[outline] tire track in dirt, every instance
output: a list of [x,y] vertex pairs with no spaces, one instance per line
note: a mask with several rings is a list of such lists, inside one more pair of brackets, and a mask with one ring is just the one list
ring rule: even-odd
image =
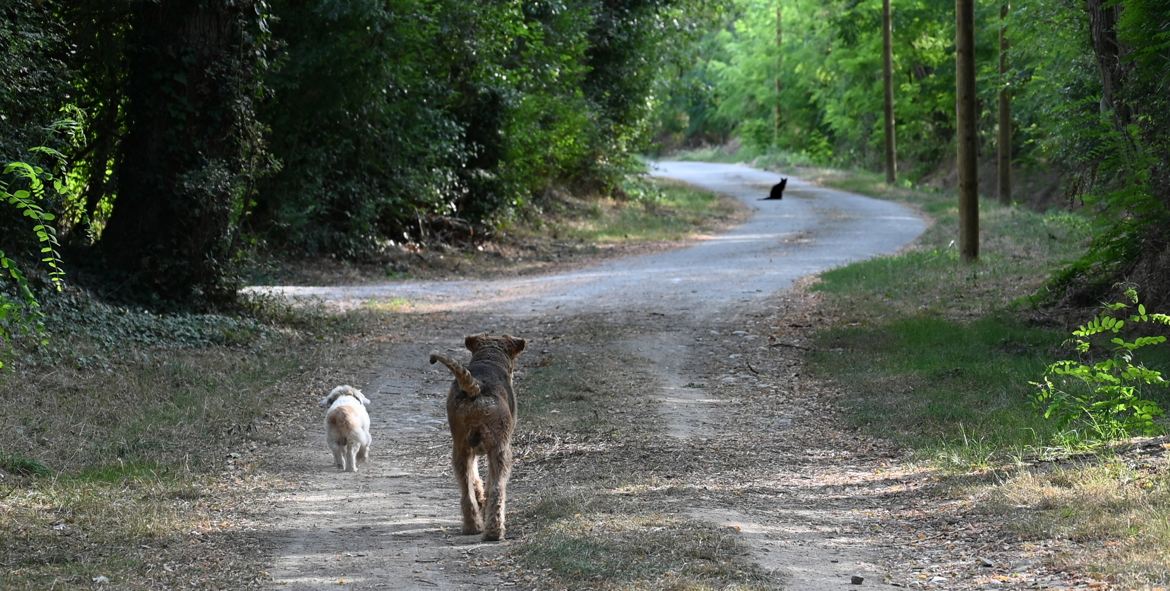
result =
[[[494,281],[403,282],[372,286],[264,289],[293,298],[321,298],[332,305],[351,307],[406,298],[414,315],[440,312],[424,334],[403,335],[363,383],[356,383],[371,399],[372,460],[356,474],[338,474],[332,469],[319,426],[310,429],[274,467],[291,486],[270,496],[273,589],[484,589],[510,585],[482,565],[506,557],[510,542],[482,545],[476,536],[458,535],[458,501],[449,464],[449,446],[442,397],[450,376],[425,364],[426,352],[437,345],[457,349],[464,334],[484,330],[551,338],[558,323],[591,314],[639,319],[625,327],[637,336],[613,343],[655,381],[655,406],[670,439],[704,445],[727,432],[749,437],[759,423],[744,419],[737,397],[760,381],[722,371],[720,355],[735,355],[727,346],[748,336],[731,329],[736,311],[758,309],[800,277],[840,264],[900,248],[922,231],[923,221],[900,206],[790,180],[785,200],[760,206],[755,201],[778,176],[741,166],[667,163],[657,173],[735,196],[756,210],[749,222],[681,250],[617,260],[565,274]],[[839,588],[838,564],[852,571],[869,562],[863,548],[835,543],[828,513],[819,517],[767,508],[702,503],[690,503],[692,517],[738,531],[757,562],[797,589]],[[515,479],[509,497],[526,494],[525,486],[540,485]],[[793,457],[776,457],[783,471],[794,471]],[[524,421],[524,381],[519,375],[520,421]],[[807,538],[792,525],[810,521]],[[770,417],[769,427],[798,418]],[[535,353],[527,353],[520,361],[521,369]]]

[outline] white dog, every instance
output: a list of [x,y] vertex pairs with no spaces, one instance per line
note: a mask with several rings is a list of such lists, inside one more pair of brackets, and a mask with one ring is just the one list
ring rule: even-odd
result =
[[334,455],[335,466],[348,472],[357,472],[356,461],[367,461],[371,437],[369,432],[370,420],[365,406],[371,402],[357,389],[344,384],[335,388],[318,403],[321,408],[329,408],[325,416],[326,436],[327,442]]

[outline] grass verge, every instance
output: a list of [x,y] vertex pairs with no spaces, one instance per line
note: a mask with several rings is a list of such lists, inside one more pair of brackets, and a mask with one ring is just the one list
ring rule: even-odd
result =
[[[934,222],[914,246],[897,255],[865,261],[825,273],[816,289],[824,293],[828,323],[818,334],[811,363],[816,376],[837,383],[846,394],[841,403],[856,426],[898,441],[948,472],[961,473],[990,468],[1004,471],[994,483],[960,488],[959,495],[981,498],[985,511],[1024,539],[1070,541],[1070,551],[1058,553],[1054,567],[1101,575],[1129,588],[1170,583],[1166,548],[1170,547],[1170,473],[1163,448],[1149,458],[1093,454],[1078,461],[1036,462],[1037,458],[1052,452],[1055,430],[1032,401],[1036,388],[1028,382],[1040,379],[1049,363],[1076,355],[1065,342],[1074,326],[1089,319],[1093,311],[1053,311],[1036,306],[1034,297],[1054,270],[1081,253],[1090,236],[1086,219],[1064,211],[1041,213],[981,201],[981,255],[978,264],[961,264],[954,246],[957,229],[956,200],[951,196],[887,186],[874,175],[825,174],[821,181],[839,188],[906,201],[931,217]],[[1165,352],[1147,361],[1165,370]]]
[[254,588],[259,547],[244,541],[239,521],[248,511],[242,500],[262,487],[250,457],[258,447],[276,441],[283,424],[269,402],[276,397],[316,388],[308,382],[319,366],[335,364],[323,343],[355,330],[347,319],[267,305],[252,314],[233,316],[183,314],[159,315],[96,303],[76,292],[48,301],[49,347],[29,352],[0,375],[0,393],[6,404],[0,419],[0,589],[65,589]]
[[900,254],[868,260],[826,272],[815,289],[826,294],[826,306],[837,323],[820,332],[812,362],[819,375],[835,380],[857,395],[843,401],[856,424],[893,437],[925,454],[938,457],[958,468],[990,462],[997,453],[1018,454],[1028,447],[1043,444],[1053,431],[1032,405],[1033,381],[1041,377],[1047,365],[1067,352],[1061,346],[1068,337],[1068,327],[1033,304],[1031,297],[1042,288],[1050,271],[1079,254],[1089,238],[1089,226],[1081,217],[1065,212],[1041,213],[987,202],[981,203],[981,256],[976,264],[961,263],[953,240],[957,233],[957,206],[951,196],[884,186],[876,177],[838,177],[831,184],[857,192],[893,196],[927,213],[934,221],[914,245]]
[[749,211],[736,199],[696,190],[672,181],[636,177],[624,184],[620,198],[578,197],[553,190],[535,200],[511,218],[502,221],[489,237],[478,236],[459,247],[437,241],[388,244],[364,262],[301,258],[283,259],[276,255],[257,253],[249,266],[248,281],[254,284],[350,284],[386,280],[514,276],[554,271],[564,266],[603,258],[641,253],[726,227],[743,220]]
[[563,196],[546,201],[540,215],[509,229],[514,238],[538,241],[549,237],[553,240],[593,245],[602,249],[617,246],[682,241],[698,233],[712,231],[743,218],[746,210],[737,200],[695,189],[679,182],[657,179],[650,179],[629,184],[624,199],[603,198],[579,199]]

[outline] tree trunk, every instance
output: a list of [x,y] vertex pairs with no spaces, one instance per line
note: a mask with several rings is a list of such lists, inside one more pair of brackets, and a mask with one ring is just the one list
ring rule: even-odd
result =
[[1127,125],[1130,121],[1129,107],[1120,99],[1119,94],[1124,81],[1125,69],[1122,61],[1123,53],[1117,34],[1117,25],[1121,8],[1119,4],[1110,0],[1086,0],[1090,19],[1091,40],[1098,64],[1102,82],[1102,94],[1101,107],[1102,113],[1111,110],[1116,118],[1116,124],[1119,129]]
[[979,235],[977,171],[976,100],[974,54],[974,0],[956,0],[956,107],[957,129],[957,164],[959,180],[960,252],[963,261],[972,262],[978,259]]
[[1000,202],[1005,205],[1010,204],[1012,199],[1011,189],[1012,127],[1009,87],[1007,80],[1009,43],[1006,34],[1006,22],[1010,6],[1006,0],[1001,6],[1001,22],[999,32],[999,66],[1000,86],[998,92],[998,119],[997,164],[998,197]]
[[777,1],[776,14],[775,44],[777,51],[776,73],[774,78],[775,94],[774,117],[774,144],[779,144],[782,130],[782,107],[781,102],[782,80],[781,81],[782,72],[783,56],[781,43],[782,41],[782,2]]
[[230,279],[233,234],[259,141],[249,133],[256,130],[251,108],[256,73],[253,67],[256,48],[248,43],[240,18],[255,10],[251,2],[192,2],[185,0],[135,3],[128,49],[126,133],[121,145],[117,171],[118,189],[114,210],[99,245],[110,272],[126,289],[125,296],[159,305],[198,306],[234,298],[234,285]]
[[882,13],[883,63],[884,108],[885,158],[886,183],[892,185],[896,182],[896,159],[894,105],[892,70],[892,28],[890,8],[890,0],[883,0]]
[[1114,228],[1124,228],[1119,235],[1112,229],[1112,241],[1090,245],[1090,255],[1100,255],[1124,241],[1129,258],[1108,261],[1115,267],[1086,278],[1086,284],[1068,294],[1072,301],[1093,303],[1107,297],[1104,293],[1122,283],[1136,285],[1147,308],[1164,312],[1170,309],[1170,139],[1170,109],[1165,88],[1170,65],[1170,53],[1157,49],[1170,25],[1170,16],[1163,4],[1109,0],[1086,0],[1084,5],[1089,19],[1091,42],[1101,80],[1101,112],[1111,117],[1113,126],[1122,142],[1113,142],[1110,149],[1121,153],[1108,156],[1123,163],[1107,165],[1113,177],[1097,190],[1105,194]]

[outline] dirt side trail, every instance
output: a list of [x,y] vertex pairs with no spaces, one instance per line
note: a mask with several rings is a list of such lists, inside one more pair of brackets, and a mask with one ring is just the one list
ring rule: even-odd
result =
[[[396,334],[368,335],[363,351],[372,365],[350,381],[372,399],[372,460],[353,475],[333,470],[318,415],[306,412],[304,429],[267,462],[282,486],[260,502],[271,507],[260,535],[272,562],[268,573],[272,589],[488,589],[695,588],[692,579],[714,587],[799,589],[1008,588],[1025,554],[1010,541],[988,541],[978,564],[946,549],[961,527],[932,520],[938,502],[918,476],[902,471],[896,451],[843,428],[834,411],[835,392],[804,377],[801,358],[818,314],[815,299],[797,281],[829,267],[899,249],[923,231],[924,221],[900,206],[790,180],[784,201],[757,202],[778,176],[740,166],[661,162],[654,172],[736,196],[756,210],[745,224],[681,250],[617,260],[567,273],[496,281],[401,282],[362,287],[274,288],[288,297],[318,297],[342,308],[393,302],[404,323]],[[530,339],[516,375],[520,411],[508,505],[508,540],[490,544],[459,534],[458,495],[451,472],[443,399],[450,376],[444,369],[426,364],[428,350],[444,347],[463,360],[462,336],[481,331],[510,333]],[[1059,572],[1035,579],[1063,589]]]

